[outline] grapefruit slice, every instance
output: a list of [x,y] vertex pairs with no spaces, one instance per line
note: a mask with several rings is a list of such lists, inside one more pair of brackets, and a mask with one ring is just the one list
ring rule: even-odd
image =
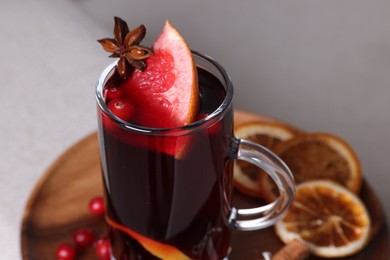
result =
[[160,35],[156,39],[152,47],[154,54],[146,60],[147,68],[143,71],[139,70],[135,70],[127,81],[123,82],[123,88],[128,100],[134,104],[135,112],[132,121],[142,126],[157,128],[170,128],[183,126],[191,123],[195,121],[198,113],[199,99],[199,91],[196,67],[190,50],[183,38],[171,24],[168,20],[164,28]]
[[[121,98],[126,100],[132,104],[132,117],[124,121],[127,121],[143,127],[156,128],[172,128],[184,126],[196,121],[199,110],[199,92],[197,72],[194,60],[190,50],[183,38],[171,24],[167,21],[162,32],[156,39],[152,47],[154,55],[146,59],[147,68],[143,71],[135,69],[128,79],[119,84],[118,89],[122,90]],[[118,126],[109,118],[105,115],[102,115],[106,130],[119,139],[132,145],[146,149],[163,153],[174,156],[177,159],[181,159],[185,154],[190,140],[190,136],[180,136],[174,137],[156,136],[139,134],[125,130]]]

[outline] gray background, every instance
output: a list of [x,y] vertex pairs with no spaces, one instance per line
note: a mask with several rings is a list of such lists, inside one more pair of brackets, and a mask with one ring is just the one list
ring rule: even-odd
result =
[[312,132],[330,132],[342,137],[350,143],[361,159],[364,176],[377,192],[389,220],[390,212],[390,171],[389,154],[390,112],[390,1],[365,1],[359,0],[325,1],[312,0],[248,1],[167,0],[163,1],[49,0],[21,1],[2,0],[0,4],[0,78],[2,82],[0,100],[1,105],[0,166],[0,239],[2,259],[18,259],[20,226],[24,205],[34,185],[48,166],[68,147],[96,129],[94,94],[95,81],[102,70],[110,61],[95,40],[112,35],[114,15],[124,18],[132,28],[143,22],[149,30],[144,44],[149,45],[162,29],[165,19],[169,19],[184,36],[191,48],[209,54],[222,63],[230,74],[235,85],[235,107],[271,116]]

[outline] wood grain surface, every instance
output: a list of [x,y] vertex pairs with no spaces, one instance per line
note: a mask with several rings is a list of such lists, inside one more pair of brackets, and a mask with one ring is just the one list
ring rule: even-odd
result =
[[[57,245],[64,242],[71,242],[71,233],[79,227],[90,227],[97,234],[105,234],[105,223],[103,217],[93,217],[88,212],[88,203],[91,198],[98,195],[102,195],[102,184],[97,134],[93,133],[64,152],[43,175],[35,187],[24,210],[21,233],[21,248],[23,259],[28,260],[36,260],[55,259],[55,253]],[[365,259],[388,260],[390,255],[389,250],[389,234],[383,211],[374,191],[365,181],[360,195],[371,215],[372,221],[372,237],[370,242],[363,251],[353,256],[344,259],[361,260]],[[233,232],[232,251],[229,259],[261,259],[261,253],[265,250],[275,254],[283,245],[275,235],[272,227],[258,231],[244,232]],[[274,120],[267,117],[240,111],[235,111],[235,124],[253,120]],[[235,205],[242,207],[258,206],[260,202],[235,192]],[[94,250],[90,248],[82,253],[78,259],[97,259]],[[312,256],[309,259],[321,259]]]

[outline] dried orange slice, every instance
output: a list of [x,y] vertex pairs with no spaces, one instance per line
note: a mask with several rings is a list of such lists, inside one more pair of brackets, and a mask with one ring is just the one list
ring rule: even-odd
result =
[[370,230],[370,217],[362,201],[354,193],[342,186],[332,181],[316,180],[318,181],[309,181],[296,186],[296,197],[293,205],[283,220],[275,224],[275,230],[277,235],[284,243],[288,243],[296,239],[300,239],[314,255],[327,258],[348,256],[354,254],[363,249],[369,240]]
[[306,134],[299,135],[285,142],[281,143],[275,147],[275,151],[280,157],[289,167],[293,174],[297,184],[310,180],[321,179],[325,179],[332,180],[346,187],[355,193],[359,193],[362,184],[361,167],[357,156],[348,143],[340,138],[334,135],[322,133]]
[[[271,122],[252,121],[250,122],[243,123],[235,127],[235,137],[242,138],[257,143],[272,150],[276,144],[291,138],[298,132],[291,127],[281,123]],[[267,180],[266,182],[267,175],[257,167],[244,161],[236,161],[234,165],[234,183],[236,188],[241,192],[247,195],[264,199],[268,201],[270,196],[273,197],[273,196],[270,190],[272,188]]]

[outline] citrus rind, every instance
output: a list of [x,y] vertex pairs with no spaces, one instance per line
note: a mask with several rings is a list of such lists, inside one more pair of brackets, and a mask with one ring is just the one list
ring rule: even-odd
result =
[[298,131],[284,124],[273,122],[267,122],[253,121],[251,122],[247,122],[236,126],[234,131],[236,136],[240,138],[247,138],[251,136],[261,134],[276,138],[282,141],[289,139],[297,133]]

